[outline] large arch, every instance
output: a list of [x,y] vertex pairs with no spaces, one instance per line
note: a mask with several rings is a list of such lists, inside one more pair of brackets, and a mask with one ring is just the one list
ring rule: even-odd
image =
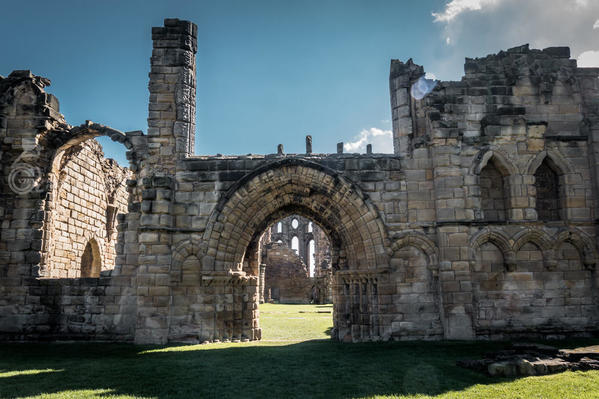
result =
[[[333,271],[333,314],[334,326],[331,336],[344,341],[378,340],[383,332],[378,303],[378,276],[388,270],[389,261],[387,233],[377,209],[359,189],[344,177],[321,165],[306,160],[284,159],[267,164],[242,178],[222,197],[210,217],[203,239],[206,246],[202,261],[203,268],[206,272],[248,275],[250,279],[256,277],[256,261],[260,236],[267,228],[282,218],[295,214],[310,219],[319,225],[330,239]],[[243,325],[257,325],[258,312],[247,312],[242,321]],[[258,289],[249,283],[245,289],[249,297],[258,298]],[[252,336],[260,336],[258,331]]]
[[[39,140],[43,147],[43,165],[39,165],[43,171],[45,184],[44,189],[48,192],[47,199],[43,204],[43,213],[44,217],[42,228],[41,256],[39,274],[45,277],[59,277],[53,269],[54,246],[56,242],[56,214],[61,205],[60,193],[63,188],[63,173],[68,165],[79,157],[78,151],[83,147],[85,153],[87,149],[84,143],[97,137],[105,136],[116,142],[123,144],[127,151],[127,157],[130,162],[130,170],[136,170],[138,165],[130,135],[100,124],[87,121],[83,124],[66,130],[54,130],[46,132],[40,135]],[[100,201],[106,207],[98,213],[105,213],[105,223],[96,223],[93,233],[98,239],[101,255],[105,258],[105,252],[110,246],[110,252],[115,252],[116,248],[111,240],[116,233],[116,219],[119,207],[114,198],[127,192],[121,187],[129,176],[127,171],[121,176],[108,176],[101,166],[97,166],[99,170],[92,174],[96,181],[92,184],[101,184],[99,197]],[[113,253],[111,264],[105,266],[111,268],[115,267],[116,253]],[[99,157],[97,161],[101,163],[107,159]],[[126,209],[126,203],[122,203],[120,208]],[[68,217],[64,223],[68,223]]]
[[216,271],[241,270],[248,246],[270,225],[283,217],[295,214],[309,218],[318,223],[331,239],[331,244],[339,248],[346,256],[348,269],[373,269],[388,265],[387,235],[378,211],[355,185],[342,176],[323,166],[309,161],[288,159],[274,162],[257,169],[237,182],[218,203],[209,220],[204,237],[208,245],[203,263],[204,267]]

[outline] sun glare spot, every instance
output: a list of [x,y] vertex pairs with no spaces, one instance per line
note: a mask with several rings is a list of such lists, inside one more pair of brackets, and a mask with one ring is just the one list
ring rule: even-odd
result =
[[422,76],[412,85],[411,90],[411,94],[414,99],[419,100],[423,99],[427,95],[436,87],[437,83],[436,81],[431,79],[427,79],[426,77]]

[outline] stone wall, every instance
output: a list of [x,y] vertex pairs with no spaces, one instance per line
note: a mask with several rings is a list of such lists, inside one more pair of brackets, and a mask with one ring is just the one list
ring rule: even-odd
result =
[[[115,161],[105,159],[100,146],[95,140],[89,140],[81,144],[70,148],[54,160],[56,185],[53,191],[52,214],[47,224],[49,246],[48,255],[48,277],[57,278],[98,277],[101,270],[114,270],[116,254],[115,249],[117,235],[117,214],[127,212],[128,197],[125,182],[129,175],[128,170],[121,168]],[[94,261],[98,265],[87,273],[81,273]],[[88,256],[83,257],[85,250]]]
[[284,244],[275,242],[267,244],[265,249],[266,255],[263,259],[265,266],[265,301],[272,301],[280,303],[324,303],[324,295],[326,291],[325,281],[316,277],[310,277],[308,271],[308,267],[295,251]]
[[313,260],[315,267],[314,273],[319,273],[323,266],[322,262],[325,262],[324,269],[328,268],[327,261],[330,256],[330,244],[326,235],[318,225],[306,218],[297,215],[293,215],[279,221],[269,228],[269,234],[264,236],[269,239],[263,243],[274,242],[279,242],[284,243],[287,247],[291,247],[294,237],[297,238],[298,250],[298,254],[306,265],[310,266],[310,242],[314,241],[314,249]]
[[[292,215],[277,222],[267,229],[260,242],[260,247],[262,252],[260,261],[265,269],[267,285],[260,288],[263,302],[270,287],[272,292],[268,298],[285,303],[331,303],[331,260],[329,240],[323,230],[315,223],[306,218],[296,215]],[[291,250],[293,239],[297,239],[298,252],[294,254]],[[307,280],[304,268],[309,269],[311,255],[314,269],[309,272]],[[310,242],[314,244],[314,253],[310,253]],[[287,281],[291,278],[295,281]]]
[[[134,142],[139,145],[139,131],[126,134],[89,122],[75,128],[65,123],[56,98],[43,90],[50,82],[27,71],[15,71],[6,78],[0,78],[0,134],[2,169],[0,191],[0,213],[2,217],[0,228],[0,336],[10,339],[133,339],[135,309],[130,302],[134,278],[128,265],[136,260],[130,255],[127,260],[123,254],[129,191],[124,184],[129,172],[103,156],[98,144],[92,140],[95,136],[106,135],[132,149]],[[81,268],[87,263],[89,275],[95,274],[96,278],[81,278]],[[86,243],[81,238],[93,238],[94,247],[86,251]],[[138,167],[134,153],[128,152],[133,166]],[[115,212],[110,212],[108,204],[114,205]],[[100,269],[104,270],[103,277],[99,276]]]
[[[479,59],[466,59],[464,78],[458,82],[423,82],[424,68],[411,62],[391,61],[390,79],[395,154],[344,154],[342,144],[334,154],[314,154],[308,139],[305,154],[284,154],[281,147],[275,154],[235,156],[191,156],[194,134],[196,25],[168,18],[164,27],[153,29],[154,49],[151,61],[148,136],[136,131],[124,133],[90,122],[77,127],[68,126],[58,111],[58,101],[43,91],[50,81],[19,70],[0,82],[0,135],[2,146],[0,273],[0,334],[9,339],[69,338],[134,340],[138,343],[193,342],[261,339],[258,305],[260,299],[261,235],[276,222],[294,215],[314,221],[329,240],[334,318],[333,338],[347,342],[410,339],[494,339],[520,336],[545,338],[596,334],[599,329],[596,220],[599,209],[597,178],[599,171],[599,69],[578,68],[566,48],[531,49],[525,45]],[[115,267],[94,279],[42,278],[50,269],[47,227],[54,208],[52,165],[57,154],[98,135],[106,135],[127,146],[132,175],[126,182],[129,211],[118,218]]]
[[[412,86],[423,79],[424,69],[412,62],[392,61],[390,81],[396,155],[403,155],[405,172],[416,177],[409,180],[430,184],[435,196],[425,198],[437,225],[436,243],[440,256],[439,270],[441,299],[446,320],[445,337],[496,337],[522,333],[542,335],[570,331],[582,332],[596,328],[597,309],[595,299],[582,299],[596,296],[589,287],[596,285],[596,243],[595,230],[597,183],[594,176],[596,108],[585,112],[586,99],[597,85],[588,83],[588,75],[597,77],[599,70],[576,68],[576,61],[569,59],[569,48],[530,49],[525,45],[479,59],[467,59],[465,65],[466,76],[459,82],[437,82],[436,88],[420,101],[411,97]],[[561,250],[564,241],[576,247],[580,263],[566,275],[561,265],[573,261],[571,252]],[[594,302],[582,318],[580,304]],[[550,286],[561,285],[564,291],[556,292]]]

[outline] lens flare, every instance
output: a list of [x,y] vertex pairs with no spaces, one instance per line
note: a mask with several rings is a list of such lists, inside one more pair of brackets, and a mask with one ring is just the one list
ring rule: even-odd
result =
[[437,86],[437,81],[431,79],[427,79],[422,75],[416,82],[412,84],[411,89],[411,96],[417,100],[421,100],[433,90]]

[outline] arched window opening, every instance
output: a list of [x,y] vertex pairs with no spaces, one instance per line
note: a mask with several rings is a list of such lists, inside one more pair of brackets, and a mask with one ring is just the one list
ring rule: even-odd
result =
[[293,219],[291,224],[293,229],[297,229],[299,225],[299,223],[297,219]]
[[560,215],[561,211],[560,188],[559,175],[549,164],[545,158],[535,173],[536,203],[536,208],[539,221],[555,221],[561,219]]
[[494,160],[490,160],[485,167],[480,171],[481,208],[483,215],[483,219],[487,221],[505,221],[507,218],[507,207],[506,182],[504,182],[504,177],[493,161]]
[[297,236],[294,236],[291,241],[291,247],[298,255],[299,253],[299,240]]
[[277,233],[282,233],[282,222],[278,222],[277,225]]
[[309,259],[309,273],[310,277],[314,277],[315,273],[315,245],[314,240],[310,240],[309,243],[308,255]]
[[308,227],[308,232],[313,232],[313,227],[312,222],[309,222]]
[[101,265],[100,253],[98,245],[95,240],[89,240],[86,245],[81,258],[81,278],[100,277]]

